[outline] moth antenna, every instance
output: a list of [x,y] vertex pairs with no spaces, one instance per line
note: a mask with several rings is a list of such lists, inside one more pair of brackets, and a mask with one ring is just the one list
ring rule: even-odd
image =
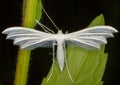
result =
[[[49,33],[51,32],[51,33],[55,34],[54,31],[53,31],[46,26],[41,23],[37,20],[35,20],[37,24],[39,24],[42,28],[43,30]],[[46,31],[46,29],[47,29],[47,30]]]
[[59,29],[52,19],[50,17],[46,11],[42,5],[42,7],[43,11],[49,19],[56,29],[59,31]]

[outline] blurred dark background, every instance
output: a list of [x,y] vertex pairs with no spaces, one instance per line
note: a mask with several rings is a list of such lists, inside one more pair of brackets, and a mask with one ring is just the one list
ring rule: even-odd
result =
[[[64,33],[66,31],[70,32],[74,31],[79,30],[86,27],[95,17],[102,13],[104,14],[106,25],[110,25],[114,27],[120,31],[120,0],[44,0],[44,5],[46,10],[51,17],[59,28],[63,29]],[[15,69],[17,57],[17,52],[18,48],[17,46],[13,46],[13,42],[9,40],[5,40],[6,35],[4,35],[0,34],[0,83],[3,85],[13,85],[13,81],[15,72]],[[103,79],[104,83],[104,85],[120,85],[120,51],[119,47],[120,47],[119,43],[120,39],[119,34],[115,34],[115,38],[113,39],[108,39],[108,44],[106,47],[106,52],[108,52],[109,53],[108,60],[105,72]],[[52,57],[50,57],[49,53],[50,53],[52,49],[44,48],[39,48],[33,51],[32,52],[29,73],[28,81],[28,85],[40,85],[40,81],[41,82],[43,77],[47,75],[47,71],[48,72],[52,62]],[[0,5],[0,33],[5,29],[8,27],[17,26],[21,26],[22,18],[22,1],[20,0],[1,0]],[[56,31],[46,16],[43,16],[42,21],[44,24],[53,30]]]

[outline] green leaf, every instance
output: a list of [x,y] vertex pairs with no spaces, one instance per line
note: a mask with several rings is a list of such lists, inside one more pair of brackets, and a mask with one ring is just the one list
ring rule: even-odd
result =
[[[76,47],[69,45],[66,50],[67,59],[68,63],[69,70],[72,77],[75,82],[74,84],[70,79],[67,71],[66,66],[65,67],[62,73],[59,68],[57,63],[55,63],[54,69],[52,70],[54,70],[53,74],[48,82],[47,81],[48,78],[51,73],[52,69],[53,68],[51,68],[49,73],[47,77],[43,79],[42,84],[43,85],[101,85],[104,83],[101,80],[104,73],[105,68],[107,59],[107,54],[104,53],[105,46],[103,45],[100,50],[96,50],[92,51],[88,50],[78,47]],[[90,23],[88,27],[99,25],[104,25],[104,18],[102,14],[97,17]]]
[[88,26],[89,27],[101,25],[105,25],[105,22],[103,14],[100,15],[93,20]]

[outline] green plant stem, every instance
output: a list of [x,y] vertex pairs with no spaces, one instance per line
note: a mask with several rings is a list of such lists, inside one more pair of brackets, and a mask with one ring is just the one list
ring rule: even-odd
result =
[[[32,53],[28,50],[23,50],[19,49],[18,53],[18,57],[17,61],[16,70],[15,76],[14,85],[26,85],[27,83],[27,79],[29,66],[30,58],[30,53]],[[24,0],[23,5],[24,3],[23,8],[23,17],[22,26],[25,27],[33,28],[35,25],[35,20],[36,16],[35,18],[36,14],[37,2],[39,0]]]
[[27,79],[28,70],[29,66],[30,56],[30,51],[20,50],[19,48],[18,57],[17,63],[15,76],[14,85],[26,85]]

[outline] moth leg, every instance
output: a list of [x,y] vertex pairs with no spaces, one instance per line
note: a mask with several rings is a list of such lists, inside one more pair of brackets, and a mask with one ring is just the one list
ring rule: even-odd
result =
[[55,34],[54,31],[53,31],[43,24],[41,23],[37,20],[35,20],[38,25],[40,25],[40,26],[44,31],[48,33],[52,33]]
[[49,81],[53,73],[54,66],[55,60],[55,47],[56,43],[53,42],[53,59],[52,66],[52,70],[49,77],[48,76],[47,83]]
[[65,60],[66,66],[70,80],[74,83],[75,83],[74,80],[73,80],[71,75],[69,69],[66,56],[66,52],[65,43],[63,45],[65,57]]

